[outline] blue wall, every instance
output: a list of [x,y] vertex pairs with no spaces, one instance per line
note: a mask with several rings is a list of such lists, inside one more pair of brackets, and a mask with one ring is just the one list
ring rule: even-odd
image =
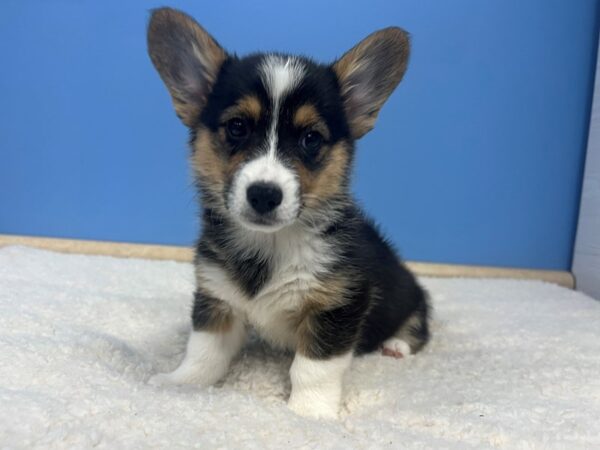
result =
[[[384,108],[376,129],[361,142],[354,187],[367,210],[376,217],[407,258],[417,260],[561,269],[570,268],[585,146],[597,40],[599,4],[597,0],[523,0],[317,1],[286,2],[275,1],[189,1],[170,2],[194,15],[223,45],[240,53],[264,48],[306,53],[324,61],[333,59],[376,28],[397,23],[413,35],[413,56],[404,82]],[[0,233],[5,233],[173,244],[191,244],[197,231],[196,206],[187,165],[186,131],[173,114],[168,95],[146,56],[145,27],[149,9],[163,2],[75,1],[3,1],[0,20]]]

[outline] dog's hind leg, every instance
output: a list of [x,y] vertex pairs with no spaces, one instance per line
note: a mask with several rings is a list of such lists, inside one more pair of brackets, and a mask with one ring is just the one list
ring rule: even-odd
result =
[[428,325],[428,307],[427,303],[423,303],[400,327],[396,333],[385,341],[382,346],[382,351],[383,355],[398,358],[406,357],[416,353],[423,348],[428,341],[430,336]]

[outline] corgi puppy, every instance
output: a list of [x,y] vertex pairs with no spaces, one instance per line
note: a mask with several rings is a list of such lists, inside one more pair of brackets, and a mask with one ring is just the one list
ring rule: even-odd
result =
[[287,405],[298,414],[318,418],[335,418],[341,405],[343,375],[354,356],[378,350],[399,358],[419,351],[429,340],[427,296],[389,244],[353,200],[349,188],[356,141],[373,128],[381,107],[403,77],[409,57],[408,33],[395,26],[374,32],[332,64],[321,64],[307,58],[277,53],[259,53],[242,57],[226,52],[192,17],[171,8],[153,10],[148,28],[148,53],[171,96],[177,115],[190,130],[191,164],[202,205],[202,232],[196,247],[195,270],[197,284],[191,316],[192,328],[183,361],[174,372],[152,376],[150,384],[193,383],[208,387],[225,376],[230,362],[243,345],[249,325],[270,344],[295,352],[290,371],[292,389]]

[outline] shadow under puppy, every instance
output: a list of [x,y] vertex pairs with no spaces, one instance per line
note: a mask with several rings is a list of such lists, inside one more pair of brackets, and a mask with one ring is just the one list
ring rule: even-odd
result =
[[385,354],[398,357],[419,351],[429,338],[427,296],[387,242],[357,206],[348,189],[356,140],[373,128],[378,112],[405,72],[409,54],[408,33],[393,27],[374,32],[331,65],[319,64],[307,58],[275,53],[260,53],[241,58],[228,53],[187,14],[168,8],[154,10],[148,28],[149,55],[170,93],[178,116],[191,131],[191,162],[202,203],[202,234],[197,244],[195,264],[197,284],[192,315],[193,327],[183,361],[174,372],[152,376],[150,384],[193,383],[208,386],[222,378],[245,340],[247,324],[253,326],[262,338],[274,345],[296,352],[290,371],[292,391],[287,405],[299,414],[315,417],[337,417],[341,399],[343,375],[355,355],[382,349]]

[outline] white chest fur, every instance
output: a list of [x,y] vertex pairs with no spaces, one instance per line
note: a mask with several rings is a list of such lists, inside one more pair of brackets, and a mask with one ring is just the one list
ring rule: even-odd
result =
[[279,347],[293,348],[295,341],[294,331],[290,326],[289,317],[301,308],[308,292],[319,285],[318,275],[323,273],[333,256],[331,247],[319,236],[313,232],[294,227],[290,227],[273,234],[249,234],[245,240],[245,245],[259,246],[261,252],[269,257],[271,274],[269,280],[256,296],[250,299],[240,288],[235,279],[219,266],[213,263],[200,260],[197,269],[197,278],[202,287],[216,297],[230,304],[234,310],[256,329],[262,337]]

